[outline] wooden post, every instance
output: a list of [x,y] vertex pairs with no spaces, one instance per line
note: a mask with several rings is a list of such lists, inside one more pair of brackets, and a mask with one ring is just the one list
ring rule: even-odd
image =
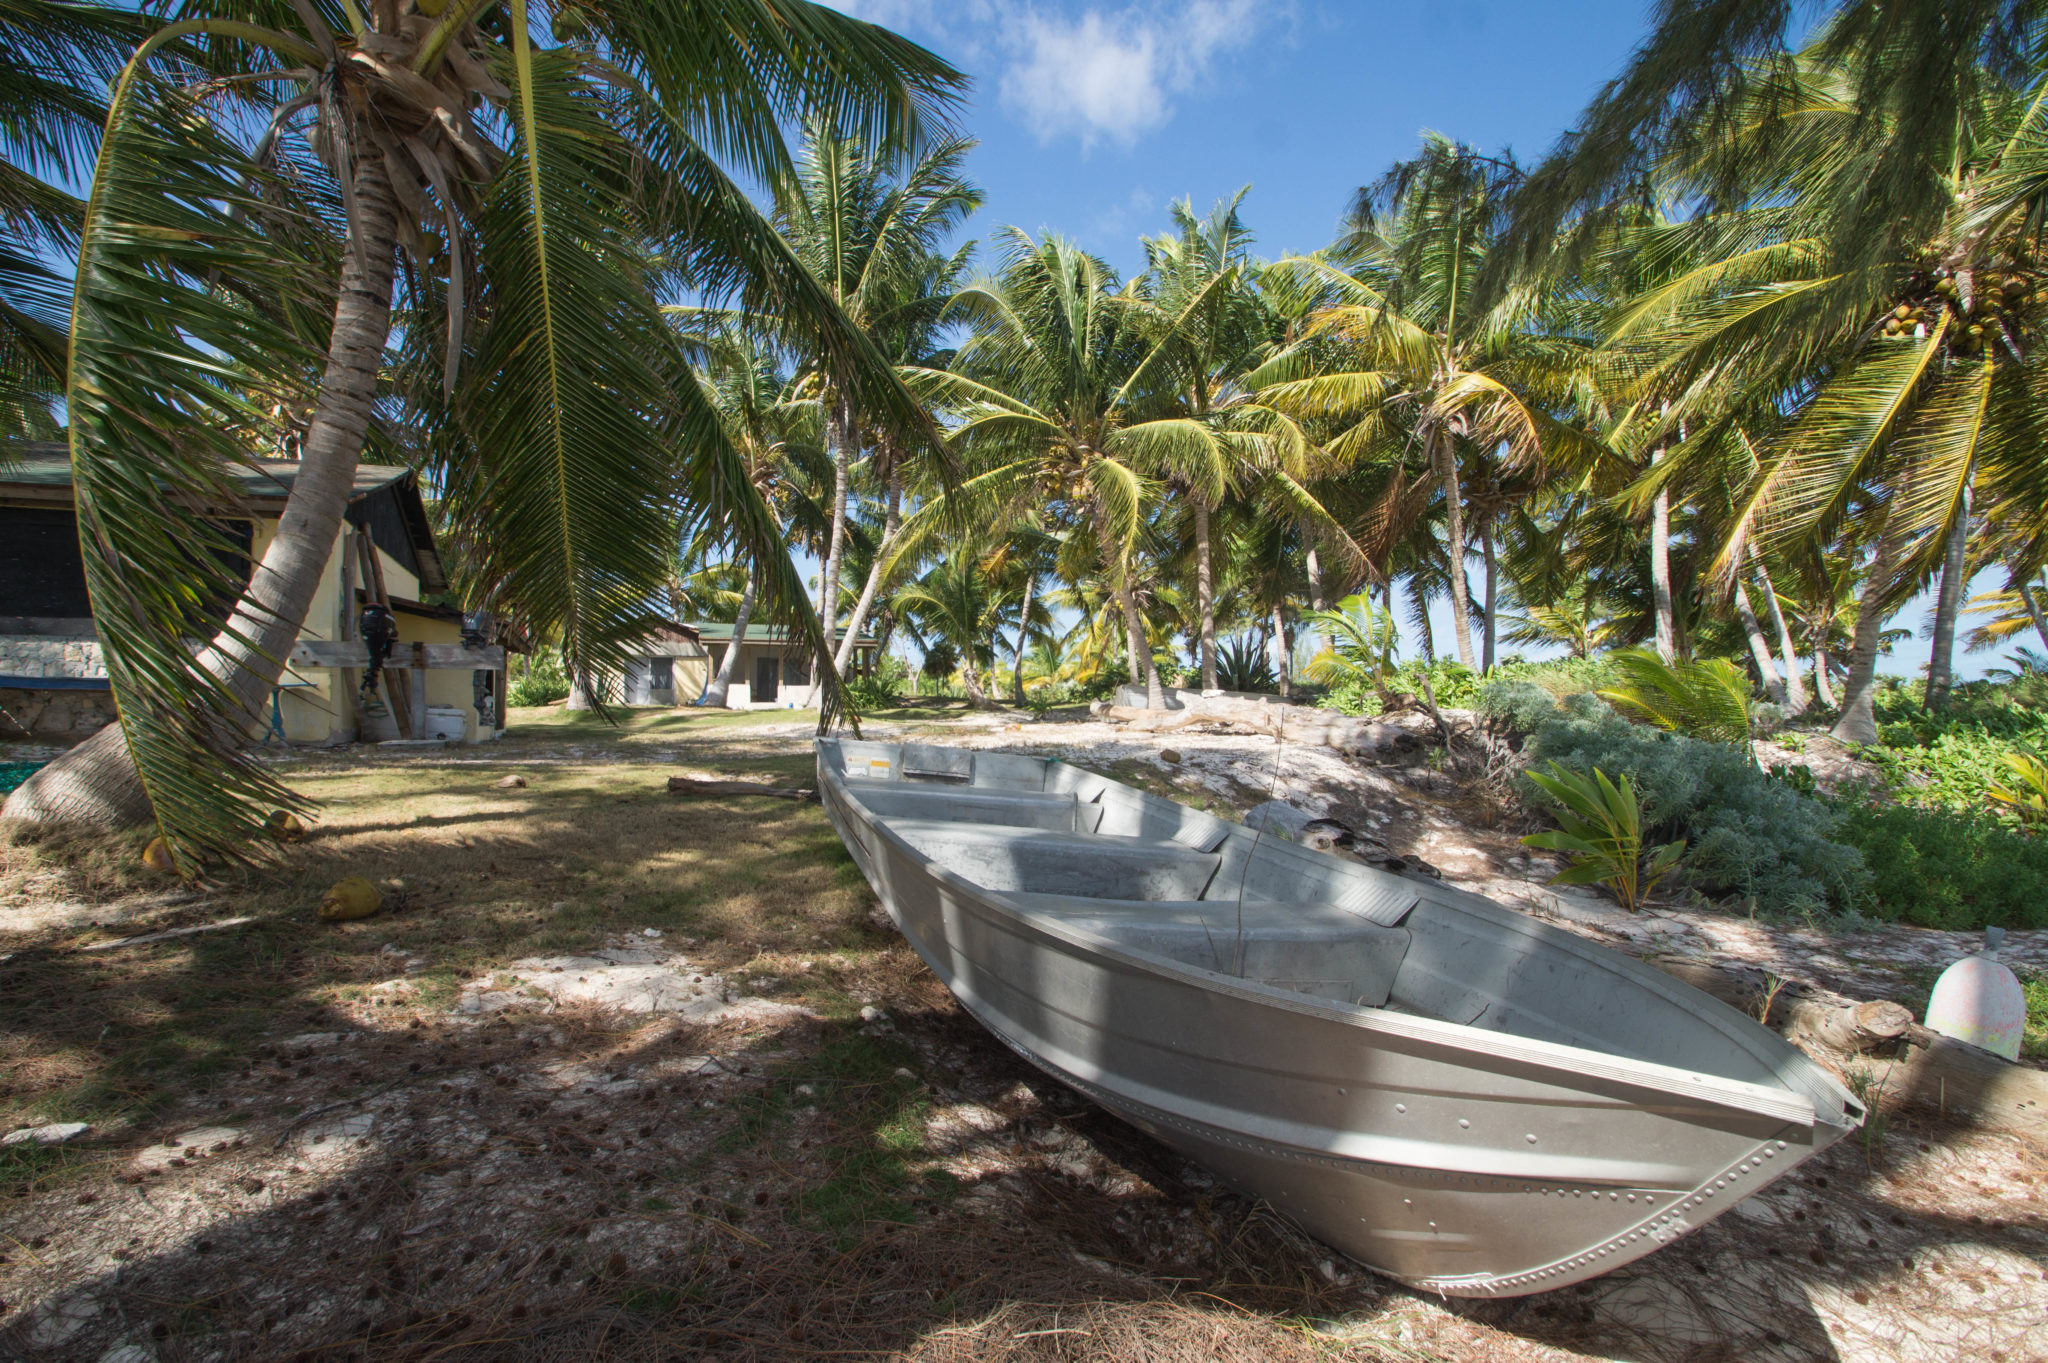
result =
[[[385,701],[393,716],[402,738],[417,738],[422,731],[413,724],[413,705],[409,675],[404,670],[396,669],[388,661],[381,677],[385,683]],[[390,603],[382,570],[375,548],[366,530],[357,531],[358,545],[364,559],[366,590],[373,592],[373,599],[389,609]]]
[[[353,530],[344,536],[344,551],[341,556],[341,607],[337,638],[344,643],[356,640],[357,609],[354,602],[357,564],[357,557],[353,550]],[[358,711],[360,684],[360,676],[356,668],[345,668],[340,674],[344,694],[335,696],[337,714],[344,716],[348,730],[360,737],[360,716]]]
[[426,696],[426,675],[427,667],[424,642],[414,641],[410,647],[410,667],[412,674],[407,681],[406,689],[413,707],[414,727],[415,735],[422,737],[427,735]]

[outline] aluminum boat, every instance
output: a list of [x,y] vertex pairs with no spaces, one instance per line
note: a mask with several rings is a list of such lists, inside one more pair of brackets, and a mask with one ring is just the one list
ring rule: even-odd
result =
[[1512,1296],[1564,1287],[1648,1254],[1763,1188],[1858,1126],[1864,1109],[1825,1069],[1754,1020],[1654,968],[1468,892],[1305,848],[1054,760],[931,745],[818,739],[819,792],[826,811],[895,923],[973,1017],[1034,1065],[1260,1199],[1319,1239],[1379,1273],[1446,1296]]

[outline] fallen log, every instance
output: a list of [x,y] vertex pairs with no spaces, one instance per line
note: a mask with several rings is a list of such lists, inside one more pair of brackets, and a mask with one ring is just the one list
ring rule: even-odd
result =
[[779,787],[761,783],[733,780],[709,780],[671,775],[667,780],[667,792],[674,795],[709,796],[766,796],[795,800],[811,800],[816,798],[816,792],[813,788]]
[[1326,747],[1349,752],[1369,752],[1396,744],[1412,733],[1401,725],[1344,716],[1311,707],[1254,704],[1231,700],[1212,702],[1193,702],[1178,710],[1159,710],[1107,704],[1097,713],[1136,732],[1163,733],[1200,725],[1233,732],[1279,738],[1290,743]]
[[1755,1018],[1769,999],[1764,1021],[1808,1053],[1839,1068],[1854,1066],[1865,1074],[1869,1102],[1909,1102],[1989,1128],[2013,1132],[2048,1147],[2048,1072],[2009,1062],[1986,1050],[1937,1034],[1913,1022],[1910,1011],[1893,1001],[1848,1001],[1796,983],[1773,990],[1760,970],[1721,968],[1695,961],[1659,960],[1650,963]]

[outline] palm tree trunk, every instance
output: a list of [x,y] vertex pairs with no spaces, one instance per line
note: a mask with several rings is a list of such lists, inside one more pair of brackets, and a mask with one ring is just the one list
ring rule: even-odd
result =
[[1025,579],[1020,612],[1020,618],[1013,672],[1014,700],[1021,705],[1024,697],[1024,669],[1035,583],[1035,572],[1027,571]]
[[1126,567],[1120,560],[1110,529],[1107,509],[1098,498],[1095,505],[1095,519],[1103,572],[1117,602],[1125,625],[1129,653],[1128,674],[1133,685],[1144,685],[1147,695],[1147,708],[1165,710],[1165,698],[1133,595],[1130,591]]
[[967,699],[971,707],[979,709],[990,708],[990,703],[980,683],[977,666],[971,658],[963,657],[961,671],[962,680]]
[[567,711],[588,711],[594,709],[596,688],[593,677],[586,666],[572,664],[570,671],[570,688],[564,705]]
[[1410,574],[1411,591],[1415,598],[1423,658],[1426,663],[1432,663],[1436,660],[1433,631],[1426,594],[1421,574]]
[[738,660],[743,650],[743,641],[755,600],[754,578],[750,572],[745,581],[733,628],[732,640],[728,647],[715,677],[703,696],[701,705],[711,708],[726,708],[730,685],[737,668]]
[[1750,562],[1756,571],[1779,642],[1779,650],[1786,666],[1787,711],[1795,715],[1803,712],[1809,704],[1797,654],[1772,580],[1763,559],[1755,551],[1753,542],[1749,549]]
[[1889,527],[1881,535],[1860,602],[1849,669],[1840,716],[1830,732],[1842,742],[1873,743],[1879,738],[1874,717],[1875,668],[1890,596],[1894,545]]
[[849,424],[845,407],[835,392],[827,392],[826,437],[834,468],[834,484],[827,557],[821,571],[818,601],[818,614],[828,651],[836,645],[839,580],[843,556],[851,461]]
[[1491,525],[1481,531],[1484,572],[1483,672],[1490,673],[1495,664],[1497,631],[1496,618],[1496,557]]
[[1824,646],[1816,645],[1814,649],[1814,665],[1816,692],[1823,706],[1831,709],[1836,706],[1837,701],[1829,674],[1831,663]]
[[[302,448],[300,466],[274,536],[229,618],[202,656],[203,665],[226,681],[231,695],[251,720],[258,716],[298,636],[334,548],[376,401],[378,377],[389,332],[397,231],[394,197],[381,155],[366,151],[355,174],[356,213],[349,230],[362,249],[345,249],[325,369]],[[112,828],[145,824],[154,814],[118,724],[107,727],[40,770],[8,799],[0,818]]]
[[1432,452],[1446,500],[1446,516],[1453,620],[1459,661],[1469,670],[1478,670],[1470,633],[1468,591],[1464,569],[1466,547],[1461,488],[1454,455],[1447,437],[1440,434],[1432,441]]
[[[1650,544],[1650,567],[1657,653],[1668,663],[1676,660],[1675,627],[1669,551],[1670,512],[1668,491],[1660,488],[1653,501]],[[1659,465],[1665,456],[1664,448],[1660,447],[1651,452],[1651,466]]]
[[2044,618],[2044,613],[2035,596],[2030,583],[2023,580],[2018,585],[2017,590],[2031,618],[2044,647],[2048,647],[2048,618]]
[[1201,690],[1218,691],[1215,626],[1215,602],[1212,569],[1212,551],[1209,507],[1198,495],[1194,503],[1197,562],[1197,590],[1200,619],[1199,659]]
[[1767,696],[1773,703],[1784,705],[1786,701],[1786,690],[1775,665],[1769,645],[1763,634],[1743,584],[1739,580],[1734,586],[1734,601],[1761,682]]
[[900,528],[901,476],[893,468],[889,476],[883,533],[860,596],[846,625],[846,632],[835,657],[835,669],[842,677],[846,674],[858,637],[879,590],[884,562]]
[[1961,505],[1945,549],[1943,566],[1938,590],[1930,660],[1923,698],[1924,704],[1931,710],[1944,709],[1953,685],[1955,635],[1967,578],[1967,538],[1972,499],[1969,473],[1966,469]]
[[1305,556],[1306,572],[1308,581],[1311,609],[1319,611],[1325,609],[1327,605],[1324,587],[1324,578],[1317,547],[1312,541],[1306,548]]
[[1284,698],[1291,698],[1291,680],[1289,668],[1290,650],[1283,605],[1276,600],[1271,609],[1272,632],[1269,643],[1269,654],[1280,695]]

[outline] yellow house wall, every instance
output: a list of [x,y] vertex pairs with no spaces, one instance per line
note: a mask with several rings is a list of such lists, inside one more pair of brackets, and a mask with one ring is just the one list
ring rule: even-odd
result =
[[[387,595],[394,598],[402,598],[418,601],[421,596],[420,585],[416,576],[402,566],[380,547],[373,550],[382,570]],[[434,639],[429,642],[459,642],[459,631],[458,639],[449,641]]]
[[675,699],[678,705],[691,704],[698,700],[707,688],[711,673],[709,659],[704,657],[677,657],[672,660]]
[[[470,733],[477,733],[478,718],[474,704],[473,674],[469,671],[456,669],[432,669],[425,672],[427,705],[459,708],[465,712]],[[421,618],[401,611],[396,612],[401,652],[414,642],[455,645],[461,643],[461,631],[458,622]]]
[[[293,743],[328,743],[353,737],[355,726],[353,697],[346,694],[338,670],[308,667],[292,679],[314,683],[309,687],[293,687],[282,690],[278,707],[286,740]],[[343,538],[338,534],[301,632],[301,639],[331,641],[341,638],[342,605],[340,548]],[[255,522],[252,555],[259,560],[276,534],[277,520],[266,519]]]

